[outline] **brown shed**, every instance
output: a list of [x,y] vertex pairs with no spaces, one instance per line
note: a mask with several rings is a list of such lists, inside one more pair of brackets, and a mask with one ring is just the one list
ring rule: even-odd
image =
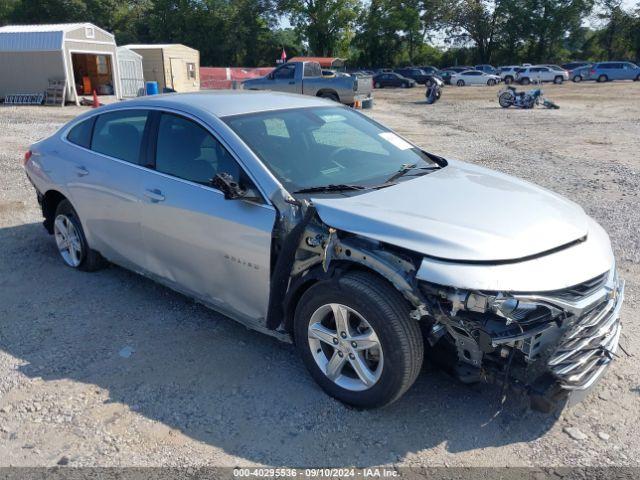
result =
[[160,90],[167,88],[180,92],[200,91],[200,62],[199,51],[181,44],[131,44],[126,47],[142,56],[144,77],[146,81],[156,81]]

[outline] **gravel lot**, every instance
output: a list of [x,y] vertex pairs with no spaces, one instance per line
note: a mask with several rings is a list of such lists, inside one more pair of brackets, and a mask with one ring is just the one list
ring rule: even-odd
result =
[[423,89],[378,91],[372,116],[437,154],[482,164],[535,182],[577,201],[609,231],[627,287],[622,344],[633,357],[621,356],[589,399],[555,418],[528,411],[521,398],[511,395],[504,412],[494,419],[499,391],[487,386],[464,386],[427,367],[404,399],[379,411],[354,411],[325,396],[306,372],[291,346],[251,331],[167,289],[115,266],[95,274],[71,271],[58,258],[53,239],[44,232],[34,192],[23,173],[20,160],[28,144],[51,133],[83,108],[0,107],[0,412],[0,465],[136,465],[290,465],[518,466],[640,465],[640,438],[636,432],[640,413],[639,321],[640,265],[640,83],[545,86],[546,95],[561,106],[561,110],[503,110],[497,105],[496,88],[447,87],[441,101],[433,106],[424,105]]

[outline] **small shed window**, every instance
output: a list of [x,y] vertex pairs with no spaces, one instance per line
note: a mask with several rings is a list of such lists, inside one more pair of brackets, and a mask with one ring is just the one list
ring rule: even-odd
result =
[[192,79],[196,79],[195,63],[187,63],[187,68],[188,78]]
[[95,38],[95,29],[92,27],[85,27],[85,34],[86,38],[91,38],[91,39]]
[[101,75],[105,75],[109,73],[109,69],[107,59],[108,58],[104,55],[97,55],[96,57],[97,73]]

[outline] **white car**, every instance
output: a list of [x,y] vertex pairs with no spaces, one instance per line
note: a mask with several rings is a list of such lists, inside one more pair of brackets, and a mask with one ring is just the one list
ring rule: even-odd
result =
[[472,85],[488,85],[490,86],[495,85],[501,81],[501,79],[499,75],[488,74],[478,70],[468,70],[451,75],[451,84],[459,86]]
[[517,66],[503,66],[498,68],[498,73],[500,76],[502,81],[506,84],[510,84],[514,82],[516,77],[517,71],[525,67]]
[[532,83],[552,82],[556,84],[560,84],[569,79],[569,72],[555,65],[537,65],[535,66],[527,67],[517,72],[516,79],[520,84],[525,85]]

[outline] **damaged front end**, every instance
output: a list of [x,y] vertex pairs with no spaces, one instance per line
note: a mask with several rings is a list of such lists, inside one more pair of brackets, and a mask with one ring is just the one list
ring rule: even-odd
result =
[[427,337],[439,363],[449,360],[445,366],[464,382],[487,381],[506,382],[530,394],[533,408],[549,412],[566,401],[579,400],[600,377],[615,355],[620,334],[619,314],[624,294],[624,284],[612,270],[581,284],[566,289],[541,293],[468,291],[421,282],[420,289],[432,301],[433,315]]
[[601,376],[616,354],[620,332],[619,314],[623,300],[624,282],[618,279],[613,262],[607,272],[569,288],[540,292],[506,290],[496,291],[444,286],[424,278],[423,255],[376,240],[330,227],[324,223],[311,202],[296,202],[289,205],[297,210],[297,218],[282,224],[275,260],[267,327],[284,332],[290,331],[296,302],[306,285],[336,277],[353,268],[364,268],[385,278],[411,303],[413,319],[420,322],[430,360],[466,383],[484,381],[511,387],[528,394],[533,408],[549,412],[569,402],[580,400]]

